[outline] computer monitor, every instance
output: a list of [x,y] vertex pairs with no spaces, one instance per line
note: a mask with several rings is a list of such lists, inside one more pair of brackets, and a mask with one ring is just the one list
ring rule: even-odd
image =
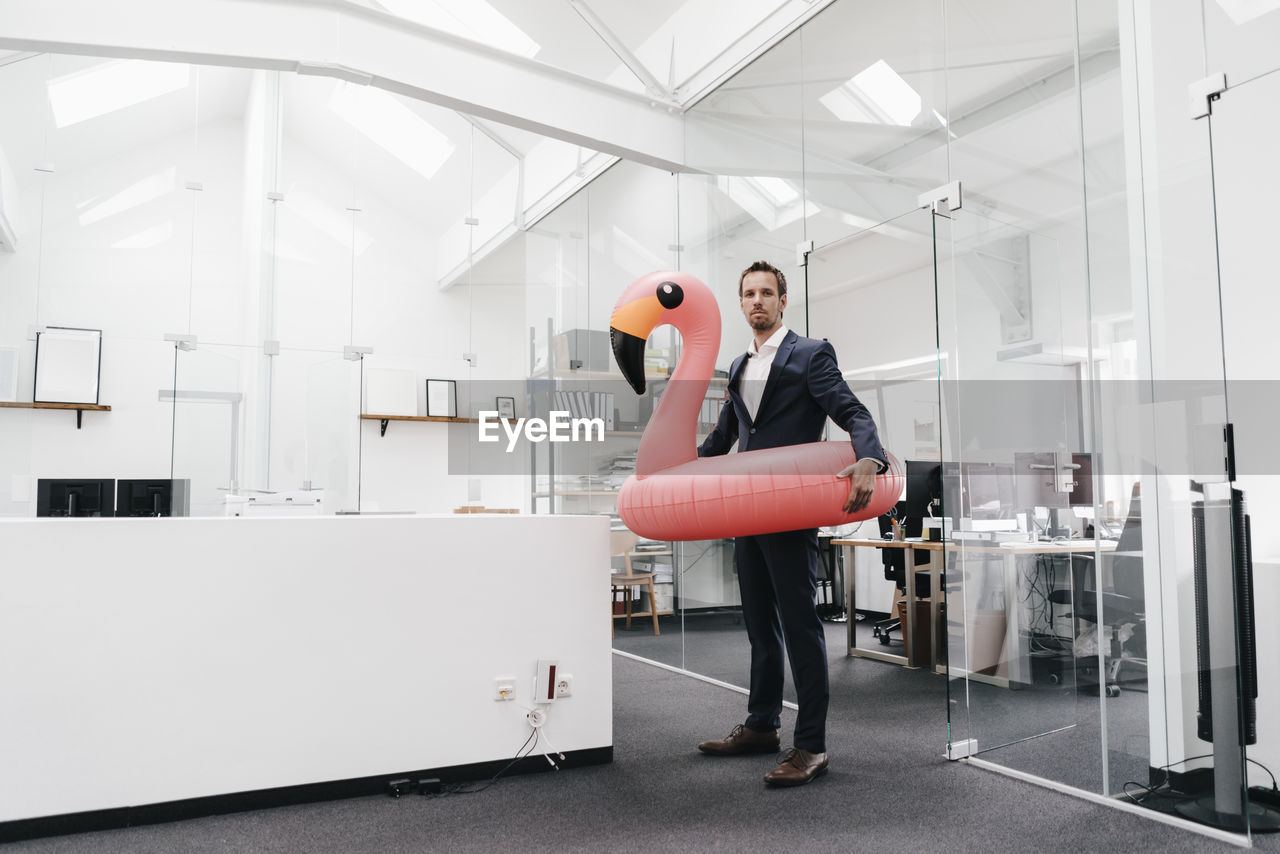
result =
[[37,480],[37,503],[36,516],[41,517],[108,517],[114,514],[114,479],[48,479],[42,478]]
[[966,517],[976,520],[1014,519],[1017,509],[1014,481],[1014,467],[1009,464],[983,463],[972,462],[962,465],[965,499],[964,508]]
[[906,518],[956,518],[962,515],[963,489],[960,464],[955,462],[907,460],[905,464],[905,478],[906,484],[904,498]]
[[189,516],[189,479],[122,479],[117,481],[116,492],[116,515],[120,517],[136,517]]
[[1015,453],[1014,466],[1016,505],[1019,510],[1029,511],[1034,508],[1064,508],[1069,506],[1070,479],[1074,470],[1069,467],[1067,455],[1050,452]]
[[942,485],[942,465],[937,461],[905,460],[905,482],[904,508],[906,518],[921,518],[934,516],[936,511],[941,511]]
[[1069,505],[1073,507],[1086,508],[1092,508],[1094,504],[1092,465],[1092,455],[1088,453],[1073,453],[1071,457],[1072,463],[1075,467],[1072,474],[1072,487],[1069,496]]

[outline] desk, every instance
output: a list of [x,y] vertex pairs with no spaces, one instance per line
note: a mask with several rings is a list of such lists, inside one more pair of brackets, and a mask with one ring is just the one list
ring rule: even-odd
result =
[[845,601],[848,614],[848,655],[896,663],[914,667],[919,666],[923,657],[918,644],[910,644],[908,656],[857,647],[855,634],[856,620],[855,580],[856,572],[856,547],[887,548],[903,549],[907,570],[905,623],[902,628],[903,638],[914,638],[916,602],[914,579],[914,551],[919,550],[931,552],[928,567],[930,578],[930,615],[928,664],[937,672],[943,672],[939,667],[937,628],[939,606],[941,602],[941,579],[943,543],[913,538],[901,541],[878,539],[834,539],[831,545],[846,548],[848,570],[845,574]]
[[[1019,556],[1065,555],[1115,551],[1116,541],[1085,539],[1046,541],[1015,541],[998,544],[982,541],[935,542],[916,539],[898,541],[878,539],[840,539],[832,542],[847,549],[848,561],[845,584],[847,606],[852,616],[854,609],[855,547],[896,548],[905,550],[904,560],[908,570],[906,624],[903,637],[913,637],[915,617],[915,592],[910,573],[914,563],[914,550],[925,550],[931,552],[928,568],[930,575],[930,664],[936,672],[945,672],[939,661],[937,632],[938,608],[941,601],[941,578],[945,551],[950,550],[963,561],[968,554],[1003,558],[1003,593],[1005,616],[1003,652],[996,663],[1006,662],[1006,676],[970,672],[965,675],[972,679],[1005,687],[1017,687],[1031,682],[1029,639],[1022,622],[1017,561]],[[848,652],[849,656],[869,658],[917,667],[923,662],[914,644],[909,657],[857,647],[855,635],[855,619],[850,619],[848,629]]]
[[1116,540],[1081,539],[1046,541],[1012,541],[999,544],[963,541],[951,543],[950,547],[959,552],[961,561],[969,553],[991,556],[999,555],[1003,557],[1004,596],[1006,621],[1004,645],[1007,677],[989,676],[978,673],[966,674],[971,678],[1007,687],[1015,688],[1031,684],[1032,678],[1029,651],[1029,629],[1022,624],[1017,566],[1019,556],[1050,556],[1094,553],[1096,548],[1106,553],[1116,549]]

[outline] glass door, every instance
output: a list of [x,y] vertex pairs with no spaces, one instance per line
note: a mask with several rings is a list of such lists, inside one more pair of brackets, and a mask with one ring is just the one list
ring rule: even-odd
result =
[[1086,619],[1087,580],[1096,575],[1099,537],[1092,484],[1093,448],[1087,393],[1090,361],[1083,288],[1074,294],[1066,282],[1058,240],[959,208],[933,215],[938,255],[938,328],[942,386],[942,510],[953,547],[947,552],[948,662],[953,697],[951,731],[955,748],[1007,767],[1091,791],[1101,791],[1103,774],[1099,743],[1098,621]]
[[[820,612],[834,616],[827,633],[828,646],[844,649],[850,657],[940,669],[944,666],[945,607],[942,598],[945,546],[932,498],[935,472],[940,477],[944,464],[936,323],[935,252],[930,211],[916,208],[894,218],[820,244],[808,253],[805,287],[793,286],[787,310],[788,326],[833,344],[845,380],[876,421],[881,444],[908,474],[907,489],[896,507],[897,527],[887,516],[821,532],[830,535],[843,560],[835,564],[820,594]],[[844,441],[844,433],[829,425],[829,440]],[[889,546],[876,546],[897,531],[902,535]],[[838,678],[842,667],[833,664],[832,679]]]

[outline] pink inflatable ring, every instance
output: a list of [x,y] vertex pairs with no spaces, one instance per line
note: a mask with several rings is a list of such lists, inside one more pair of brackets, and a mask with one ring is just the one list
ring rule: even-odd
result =
[[610,319],[612,347],[621,372],[637,394],[645,391],[643,348],[651,332],[666,322],[680,330],[684,352],[640,440],[635,473],[623,483],[617,503],[618,514],[631,531],[653,539],[673,541],[725,538],[837,525],[876,517],[890,511],[902,492],[903,477],[898,459],[888,455],[889,470],[877,477],[872,499],[862,510],[847,514],[841,509],[849,494],[849,481],[835,474],[857,460],[849,441],[817,442],[698,458],[696,438],[698,419],[718,354],[721,326],[718,304],[706,285],[691,275],[671,271],[647,274],[625,289]]

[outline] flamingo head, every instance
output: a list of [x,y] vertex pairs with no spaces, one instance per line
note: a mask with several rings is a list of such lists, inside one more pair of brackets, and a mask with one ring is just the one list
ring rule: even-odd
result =
[[638,394],[645,391],[644,356],[646,340],[657,326],[669,323],[676,326],[686,337],[696,328],[714,328],[714,339],[718,345],[720,314],[715,297],[704,283],[692,275],[671,271],[658,271],[643,276],[631,284],[620,296],[610,320],[610,336],[615,359],[624,377]]

